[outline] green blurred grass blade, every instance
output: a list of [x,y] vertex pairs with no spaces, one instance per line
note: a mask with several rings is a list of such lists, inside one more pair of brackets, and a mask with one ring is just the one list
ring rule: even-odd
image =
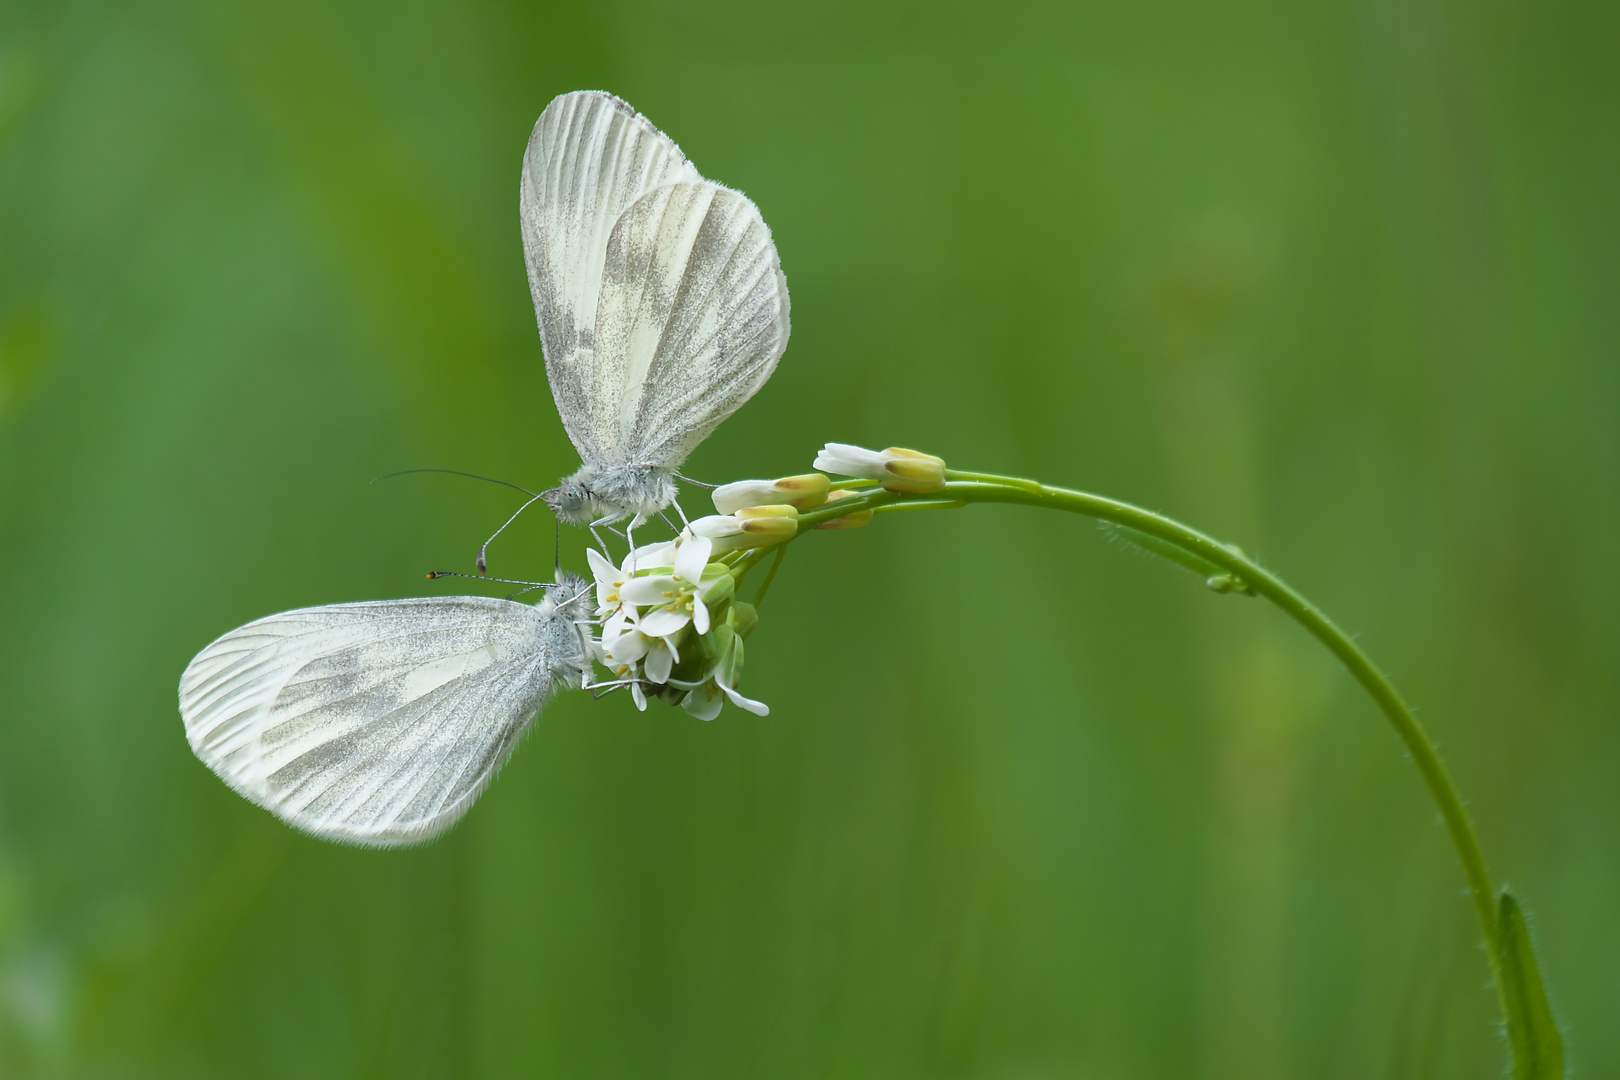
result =
[[1528,929],[1520,907],[1505,889],[1500,895],[1498,919],[1499,947],[1501,955],[1501,991],[1513,1056],[1515,1080],[1561,1080],[1565,1075],[1562,1039],[1552,1014]]

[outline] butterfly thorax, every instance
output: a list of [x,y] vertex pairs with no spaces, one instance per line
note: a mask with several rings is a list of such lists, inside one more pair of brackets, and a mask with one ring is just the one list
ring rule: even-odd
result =
[[593,598],[590,584],[577,574],[559,569],[556,587],[546,590],[546,595],[536,607],[536,626],[544,661],[551,676],[562,687],[577,688],[589,681],[591,608]]
[[671,469],[645,465],[619,465],[597,468],[587,465],[568,478],[563,479],[557,487],[543,492],[542,496],[558,519],[573,524],[588,524],[604,520],[611,522],[636,515],[649,516],[669,505],[675,498],[676,490]]

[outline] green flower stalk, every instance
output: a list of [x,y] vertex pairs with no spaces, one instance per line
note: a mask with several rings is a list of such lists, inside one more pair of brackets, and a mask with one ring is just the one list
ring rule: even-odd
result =
[[[728,484],[714,491],[718,515],[692,522],[668,551],[650,551],[651,556],[689,563],[687,582],[727,579],[725,599],[704,615],[705,630],[680,622],[679,634],[696,630],[697,639],[676,668],[624,660],[653,654],[637,637],[673,625],[678,618],[658,614],[699,588],[678,583],[679,571],[634,569],[635,551],[622,569],[600,558],[599,598],[639,573],[659,577],[659,588],[620,588],[625,595],[662,603],[598,608],[606,616],[599,653],[621,679],[643,680],[659,695],[708,720],[726,699],[763,716],[769,710],[735,691],[742,672],[743,640],[758,621],[754,606],[730,602],[741,579],[774,547],[773,564],[754,601],[762,600],[788,543],[809,531],[855,527],[887,512],[959,508],[974,503],[1009,503],[1065,511],[1098,519],[1120,541],[1154,552],[1196,573],[1217,593],[1266,598],[1337,657],[1395,728],[1437,806],[1461,864],[1482,934],[1512,1050],[1514,1080],[1552,1080],[1564,1076],[1562,1044],[1519,906],[1512,895],[1493,886],[1475,831],[1453,780],[1428,733],[1396,689],[1358,644],[1315,605],[1237,548],[1161,514],[1106,497],[1014,477],[950,469],[937,457],[901,447],[878,451],[829,442],[816,459],[815,468],[851,479],[813,479],[820,474]],[[711,603],[701,597],[691,611]]]

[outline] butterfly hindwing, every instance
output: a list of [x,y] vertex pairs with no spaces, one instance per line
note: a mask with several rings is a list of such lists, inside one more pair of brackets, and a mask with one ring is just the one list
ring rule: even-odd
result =
[[548,599],[536,606],[483,597],[450,597],[343,604],[297,610],[257,620],[226,634],[198,654],[181,678],[180,705],[190,743],[197,755],[238,792],[298,828],[328,839],[374,846],[390,846],[425,840],[448,828],[464,813],[504,761],[560,677],[565,680],[577,658],[557,655],[560,636],[547,621],[561,618]]

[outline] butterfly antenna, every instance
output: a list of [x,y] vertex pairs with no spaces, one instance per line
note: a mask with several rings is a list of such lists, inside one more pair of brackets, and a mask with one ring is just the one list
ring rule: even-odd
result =
[[555,583],[540,583],[491,577],[481,574],[476,575],[449,571],[431,571],[426,574],[427,579],[432,580],[449,577],[473,578],[477,580],[522,585],[527,587],[524,591],[535,588],[553,588],[559,586]]
[[[549,586],[543,583],[536,583],[506,596],[505,599],[511,601],[524,594],[535,589],[541,589],[555,586]],[[492,580],[487,578],[483,580]]]
[[703,482],[684,475],[678,472],[673,472],[672,475],[684,482],[708,489],[714,489],[720,486]]
[[488,546],[526,509],[541,498],[541,495],[535,494],[527,501],[500,527],[479,548],[475,562],[479,574],[483,575],[486,570],[486,555]]
[[441,473],[466,477],[509,487],[534,497],[535,493],[521,486],[511,482],[463,471],[438,468],[416,468],[390,473],[373,478],[369,483],[374,484],[379,481],[415,473]]

